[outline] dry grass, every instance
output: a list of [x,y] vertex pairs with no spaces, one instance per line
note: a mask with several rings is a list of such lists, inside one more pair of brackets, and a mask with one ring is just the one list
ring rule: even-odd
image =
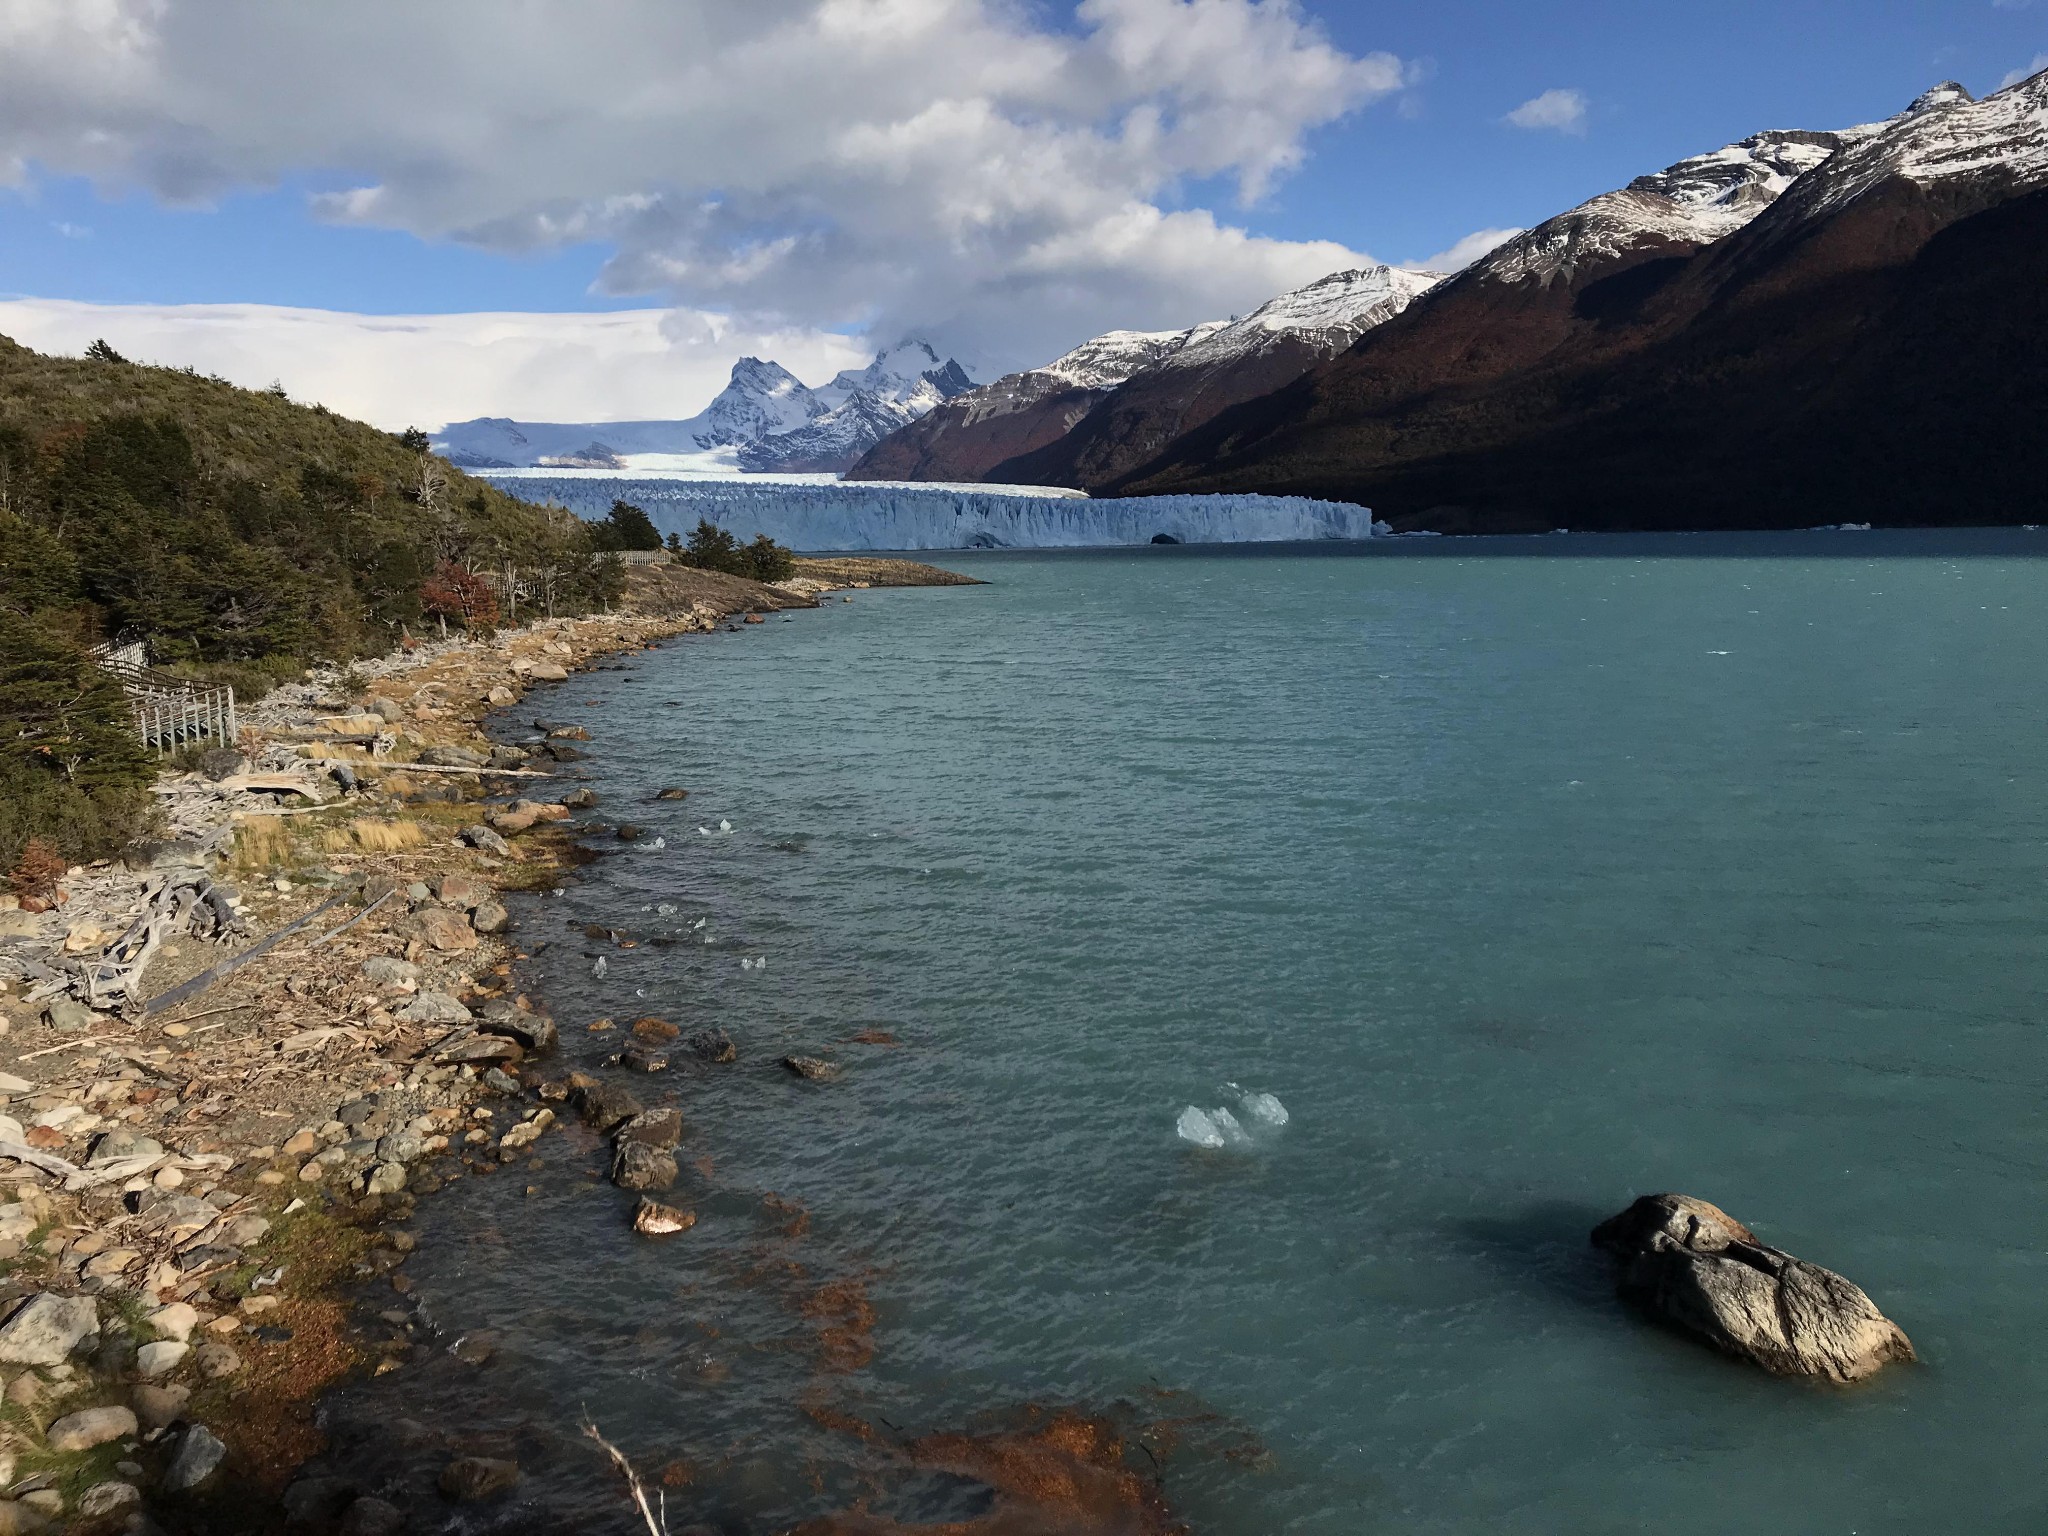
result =
[[282,818],[259,816],[243,820],[236,826],[233,843],[232,862],[238,869],[253,870],[290,866],[294,862],[292,838]]
[[427,830],[416,821],[409,818],[387,820],[363,817],[327,831],[323,839],[323,848],[329,852],[394,853],[425,846],[430,840]]

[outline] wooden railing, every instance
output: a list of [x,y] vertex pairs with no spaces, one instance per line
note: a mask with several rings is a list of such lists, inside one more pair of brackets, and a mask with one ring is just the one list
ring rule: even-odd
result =
[[222,745],[233,745],[240,730],[233,687],[211,687],[155,670],[144,664],[145,649],[140,643],[123,646],[107,643],[91,649],[98,664],[121,680],[141,740],[164,754],[207,737]]

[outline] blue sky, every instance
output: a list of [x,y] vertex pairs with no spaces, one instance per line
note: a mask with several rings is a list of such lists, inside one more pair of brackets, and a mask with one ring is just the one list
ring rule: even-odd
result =
[[[1108,324],[1179,325],[1235,308],[1355,256],[1414,262],[1482,229],[1526,226],[1642,173],[1766,127],[1835,127],[1888,115],[1944,77],[1985,94],[2048,51],[2048,0],[1722,0],[1716,4],[1533,1],[1101,0],[1005,9],[1003,0],[763,0],[761,30],[681,0],[641,0],[611,8],[586,71],[547,28],[494,27],[488,58],[452,13],[443,57],[429,27],[409,26],[445,100],[381,99],[348,64],[349,37],[312,19],[264,20],[217,0],[171,0],[161,13],[135,8],[125,31],[78,26],[9,40],[1,22],[0,119],[0,264],[0,295],[101,305],[288,305],[364,315],[600,312],[674,306],[669,338],[714,385],[734,346],[781,342],[823,368],[898,329],[927,328],[982,365],[1035,361]],[[814,51],[815,11],[834,8],[927,22],[882,37],[872,80],[848,65],[845,102],[831,102],[836,34]],[[767,37],[769,62],[735,108],[745,127],[722,137],[712,90],[662,60],[759,59]],[[325,70],[246,97],[232,49],[261,26],[246,44],[259,59],[296,46],[328,57]],[[895,145],[857,168],[767,144],[815,111],[818,142]],[[984,115],[902,147],[922,93],[966,98]],[[362,0],[361,33],[421,16],[390,0]],[[1130,124],[1155,109],[1168,124],[1157,151],[1136,152]],[[1546,92],[1568,107],[1518,128],[1509,115]],[[1003,202],[993,224],[961,234],[958,207]],[[30,310],[10,310],[0,324],[44,345]],[[589,10],[524,7],[573,27]],[[1007,238],[1038,253],[1020,264],[994,248]],[[1041,173],[1046,185],[1011,206],[1013,187]],[[985,61],[1008,50],[1028,63],[1008,73]],[[993,187],[976,175],[1010,154]]]

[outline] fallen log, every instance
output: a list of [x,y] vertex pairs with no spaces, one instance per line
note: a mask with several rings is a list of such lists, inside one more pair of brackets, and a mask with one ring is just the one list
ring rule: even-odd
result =
[[140,1017],[156,1010],[172,1008],[203,992],[238,969],[268,952],[284,939],[304,928],[342,902],[346,898],[338,894],[255,945],[141,1005]]

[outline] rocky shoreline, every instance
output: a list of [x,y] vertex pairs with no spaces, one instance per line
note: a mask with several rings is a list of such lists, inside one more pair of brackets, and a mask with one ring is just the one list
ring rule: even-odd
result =
[[[538,686],[687,632],[734,627],[856,587],[965,584],[971,579],[906,561],[810,560],[775,587],[666,564],[636,567],[620,614],[537,623],[483,640],[439,642],[282,688],[246,712],[242,742],[158,783],[167,838],[114,865],[70,871],[54,909],[0,911],[0,1370],[0,1532],[332,1528],[362,1536],[406,1528],[409,1512],[291,1475],[321,1445],[312,1399],[351,1372],[399,1372],[431,1346],[404,1301],[414,1202],[454,1179],[522,1168],[571,1099],[605,1118],[624,1096],[545,1071],[555,1032],[544,1005],[517,991],[506,891],[549,888],[575,856],[569,820],[596,798],[574,782],[580,727],[543,720],[530,748],[490,742],[482,722]],[[657,1203],[666,1129],[657,1114],[622,1118],[619,1183],[644,1186],[642,1231],[678,1230],[690,1216]],[[445,1496],[460,1501],[505,1470],[450,1467]],[[354,1301],[366,1284],[389,1285],[392,1303],[366,1331]],[[133,965],[133,999],[103,987]]]

